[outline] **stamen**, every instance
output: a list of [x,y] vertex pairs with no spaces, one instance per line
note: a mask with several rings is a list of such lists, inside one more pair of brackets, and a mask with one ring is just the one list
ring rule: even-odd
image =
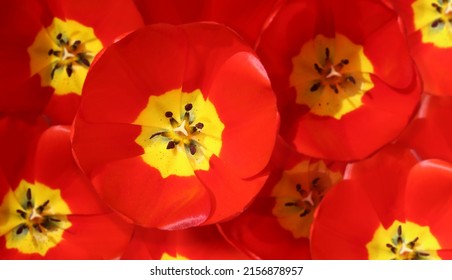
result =
[[83,54],[79,54],[78,57],[78,62],[85,65],[85,66],[90,67],[90,63]]
[[50,218],[48,219],[54,222],[60,222],[61,220],[54,218]]
[[56,38],[59,40],[63,39],[62,38],[62,34],[60,33],[58,34],[57,34]]
[[33,208],[33,205],[31,201],[27,201],[27,209],[29,209]]
[[29,229],[28,228],[25,224],[23,224],[16,230],[16,234],[18,235],[22,234],[25,229]]
[[331,84],[330,83],[330,87],[335,93],[336,94],[340,93],[339,92],[337,85]]
[[352,84],[356,84],[356,80],[351,76],[349,76],[345,79],[348,81],[352,83]]
[[49,56],[53,54],[54,50],[52,49],[51,48],[48,52],[48,54]]
[[288,202],[284,204],[285,206],[289,207],[296,206],[296,203],[292,202]]
[[203,129],[204,125],[204,124],[200,122],[196,124],[195,127],[200,130]]
[[442,8],[436,3],[432,3],[431,5],[435,8],[438,13],[442,13]]
[[32,198],[31,190],[32,189],[28,188],[26,193],[26,197],[29,202]]
[[399,237],[402,235],[402,228],[400,224],[397,229],[397,233]]
[[437,27],[441,24],[444,23],[442,19],[438,19],[434,21],[433,21],[431,25],[432,28],[436,28]]
[[165,134],[165,132],[157,132],[159,133],[155,133],[148,139],[151,139],[157,136],[161,136]]
[[186,111],[190,111],[193,107],[194,106],[190,103],[189,103],[185,105],[185,109]]
[[20,216],[24,219],[26,219],[26,212],[23,211],[19,209],[18,210],[17,208],[16,213],[20,214]]
[[395,247],[391,244],[388,243],[387,242],[386,247],[390,249],[393,254],[396,254],[397,252]]
[[81,41],[80,40],[76,40],[72,45],[71,47],[73,51],[74,50],[75,51],[81,43]]
[[319,74],[323,74],[323,70],[316,62],[314,65],[315,69]]
[[303,217],[310,213],[310,210],[306,209],[304,209],[302,213],[301,212],[299,216],[302,217]]
[[33,224],[33,228],[40,233],[42,233],[42,231],[41,227],[37,224]]
[[73,73],[72,64],[68,64],[66,68],[66,70],[68,77],[71,77],[72,73]]
[[37,210],[39,213],[42,213],[45,207],[49,204],[49,200],[46,200],[43,204],[38,207]]
[[195,145],[194,144],[190,144],[189,149],[191,154],[194,155],[195,154],[197,150]]
[[322,83],[318,82],[314,84],[313,84],[311,88],[310,89],[311,93],[312,92],[316,91],[320,88],[321,84]]
[[341,63],[345,65],[349,64],[349,60],[347,59],[343,59],[342,58]]
[[169,111],[165,113],[165,117],[170,118],[173,116],[173,113]]
[[425,257],[429,256],[430,254],[426,252],[418,252],[419,255]]
[[170,119],[170,123],[173,128],[177,127],[179,126],[179,122],[177,121],[172,117]]
[[296,190],[299,192],[301,189],[301,184],[296,184]]
[[55,71],[59,68],[60,68],[61,65],[57,63],[56,65],[55,63],[55,65],[51,72],[51,79],[55,78],[54,77]]
[[313,179],[311,183],[314,188],[315,188],[319,186],[317,185],[320,179],[320,177],[315,177],[317,178]]
[[330,55],[330,51],[328,47],[327,49],[326,47],[325,52],[326,59],[329,59]]
[[176,144],[174,141],[169,141],[167,145],[166,149],[171,149],[175,148]]

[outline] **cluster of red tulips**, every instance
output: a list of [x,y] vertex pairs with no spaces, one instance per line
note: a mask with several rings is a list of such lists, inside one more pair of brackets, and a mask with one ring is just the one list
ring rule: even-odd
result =
[[0,97],[0,259],[432,259],[452,259],[452,111],[452,84],[449,72],[452,59],[452,1],[446,0],[131,0],[30,0],[26,1],[2,1],[0,21],[1,86]]

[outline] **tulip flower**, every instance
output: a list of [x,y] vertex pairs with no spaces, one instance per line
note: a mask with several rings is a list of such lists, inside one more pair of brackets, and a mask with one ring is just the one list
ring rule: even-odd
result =
[[22,174],[22,179],[17,186],[12,186],[4,176],[0,177],[0,259],[110,259],[119,257],[131,237],[133,226],[125,222],[109,209],[105,205],[98,197],[88,180],[77,166],[72,156],[70,141],[70,132],[68,127],[56,126],[45,131],[40,138],[35,155],[28,160],[33,167]]
[[151,25],[130,34],[107,49],[92,67],[85,83],[80,109],[74,123],[73,148],[79,164],[91,180],[100,196],[108,205],[138,225],[163,229],[181,229],[204,224],[212,224],[240,213],[262,187],[268,176],[266,168],[274,145],[279,121],[275,98],[265,71],[253,51],[231,31],[222,25],[210,23],[198,23],[176,26],[163,24]]
[[49,116],[53,124],[71,124],[80,101],[81,92],[86,75],[95,57],[102,48],[110,44],[118,37],[143,25],[141,17],[131,0],[123,0],[117,1],[113,4],[109,1],[70,0],[66,1],[50,0],[40,1],[34,0],[24,2],[8,1],[2,6],[0,36],[4,41],[0,53],[3,58],[2,69],[0,76],[3,88],[0,94],[0,112],[7,113],[41,113],[45,108],[45,113]]
[[275,152],[281,155],[274,155],[273,159],[283,156],[285,160],[276,164],[276,160],[271,162],[275,165],[269,180],[248,209],[238,217],[219,225],[222,232],[229,241],[252,257],[260,259],[311,259],[309,237],[315,210],[328,191],[342,179],[342,175],[345,165],[338,162],[326,162],[301,155],[288,148],[286,144],[279,141]]
[[394,5],[405,25],[410,53],[417,64],[422,77],[425,92],[435,95],[446,96],[452,95],[452,88],[448,73],[449,69],[447,63],[443,63],[452,58],[452,39],[451,35],[452,21],[452,2],[448,0],[393,0]]
[[278,104],[281,114],[281,136],[295,147],[299,152],[313,157],[339,161],[347,161],[363,159],[384,145],[394,140],[408,123],[419,101],[421,85],[415,66],[410,57],[404,35],[399,25],[396,13],[379,1],[359,0],[345,2],[337,0],[323,0],[317,1],[297,0],[284,4],[263,33],[257,51],[268,72],[278,99]]
[[451,259],[450,249],[452,244],[450,232],[450,223],[452,212],[449,201],[452,194],[452,164],[441,160],[425,160],[419,162],[413,152],[396,145],[386,147],[371,158],[349,165],[343,180],[325,196],[315,215],[311,235],[311,247],[313,259],[383,259],[406,260],[429,259]]

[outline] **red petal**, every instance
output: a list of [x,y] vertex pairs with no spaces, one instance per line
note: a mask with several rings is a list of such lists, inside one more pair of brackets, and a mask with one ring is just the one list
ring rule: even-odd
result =
[[[340,120],[328,117],[321,117],[299,110],[305,107],[297,105],[291,107],[285,116],[281,117],[281,135],[295,144],[299,151],[314,157],[335,160],[347,161],[365,158],[382,146],[388,143],[398,136],[401,131],[407,124],[415,107],[419,95],[420,83],[414,83],[416,89],[407,94],[394,91],[379,80],[374,78],[375,87],[366,94],[363,99],[364,105],[360,108],[343,116]],[[290,123],[288,119],[296,119],[295,123]]]
[[317,209],[313,224],[311,230],[311,251],[313,259],[367,259],[368,255],[366,245],[373,237],[375,231],[378,227],[380,223],[379,218],[375,212],[373,205],[364,189],[359,184],[354,181],[343,180],[327,193]]
[[452,249],[452,239],[450,233],[452,229],[451,221],[452,217],[452,164],[441,160],[427,160],[419,163],[412,168],[409,174],[407,182],[406,202],[407,218],[417,223],[430,226],[432,234],[438,239],[442,249],[448,250]]
[[[278,116],[275,97],[264,69],[256,57],[248,53],[243,52],[235,55],[225,62],[218,71],[209,91],[209,98],[216,106],[219,115],[225,125],[224,131],[222,136],[223,142],[220,158],[233,169],[235,173],[244,178],[250,177],[261,171],[268,163],[274,146],[278,124]],[[236,94],[239,92],[244,94]]]
[[305,238],[294,239],[291,232],[282,229],[275,216],[272,215],[272,209],[274,205],[274,199],[266,197],[258,197],[246,211],[236,218],[224,223],[219,224],[219,228],[225,237],[236,246],[249,255],[256,258],[263,259],[311,259],[309,244],[309,239]]
[[166,229],[179,229],[199,225],[207,219],[212,207],[209,196],[204,187],[195,176],[184,177],[172,176],[163,179],[158,171],[148,165],[139,157],[134,157],[108,163],[92,172],[92,181],[102,199],[109,205],[117,211],[131,219],[137,224],[147,227],[156,227]]
[[236,175],[234,170],[220,159],[213,155],[210,159],[210,169],[207,171],[195,171],[196,175],[203,184],[205,185],[211,196],[212,204],[213,205],[211,214],[205,224],[212,224],[220,221],[242,212],[263,186],[268,176],[268,172],[264,172],[248,179],[243,179]]
[[418,154],[424,159],[433,158],[441,159],[452,162],[452,132],[449,121],[452,117],[452,109],[452,97],[438,97],[427,95],[425,94],[422,105],[417,117],[410,124],[397,141],[411,148],[415,149]]
[[367,195],[371,205],[375,210],[384,227],[389,227],[395,219],[401,221],[405,220],[405,208],[406,182],[409,171],[418,161],[415,156],[410,150],[397,146],[387,146],[368,159],[354,163],[348,166],[344,179],[349,179],[361,185]]
[[35,158],[35,181],[42,183],[51,188],[61,190],[62,197],[66,202],[71,210],[72,214],[80,215],[95,214],[109,212],[103,203],[96,194],[93,187],[86,176],[79,168],[75,162],[72,153],[70,141],[70,128],[66,126],[53,126],[44,132],[40,139]]
[[175,231],[163,231],[152,229],[145,229],[137,228],[133,239],[130,246],[122,257],[122,259],[160,259],[166,254],[176,259],[177,256],[195,260],[218,260],[229,259],[233,260],[242,259],[249,259],[245,255],[234,248],[221,236],[215,225],[207,226]]
[[141,133],[141,127],[128,124],[115,124],[111,123],[99,124],[95,124],[85,121],[81,117],[75,119],[72,140],[72,144],[75,156],[78,163],[86,173],[90,176],[93,169],[106,163],[112,161],[137,156],[143,154],[143,148],[136,144],[134,140]]
[[26,177],[30,180],[32,179],[32,173],[28,172],[28,169],[33,167],[33,156],[39,138],[41,134],[48,126],[46,120],[42,117],[28,119],[24,118],[4,117],[0,119],[0,168],[4,173],[10,184],[13,188],[17,187],[20,180]]

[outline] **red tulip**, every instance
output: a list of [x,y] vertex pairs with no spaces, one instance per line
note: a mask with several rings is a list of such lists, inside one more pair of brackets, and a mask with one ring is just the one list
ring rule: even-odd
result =
[[423,82],[425,92],[435,95],[452,96],[452,87],[449,77],[449,67],[447,62],[452,58],[452,39],[451,34],[452,22],[452,5],[451,1],[421,0],[393,0],[394,5],[405,25],[410,52],[419,68]]
[[350,165],[343,181],[325,196],[316,213],[311,234],[311,249],[313,258],[320,259],[450,259],[451,238],[450,231],[450,223],[452,212],[449,201],[452,194],[452,164],[438,160],[427,160],[419,162],[412,152],[398,146],[389,146],[368,159]]
[[0,259],[110,259],[119,257],[129,240],[133,229],[132,225],[126,223],[104,205],[100,200],[88,180],[77,166],[72,156],[70,141],[70,133],[67,127],[58,126],[47,129],[41,137],[34,157],[30,157],[31,173],[24,173],[21,182],[16,186],[11,186],[3,176],[0,180]]
[[269,173],[264,170],[269,160],[275,140],[278,123],[278,116],[275,99],[266,74],[252,50],[227,28],[218,24],[199,23],[179,26],[161,25],[152,25],[132,33],[106,50],[90,71],[86,81],[80,110],[74,124],[73,146],[80,165],[92,181],[102,200],[140,226],[168,229],[181,229],[203,224],[211,224],[241,212],[262,187]]
[[2,4],[0,35],[2,48],[0,54],[3,58],[0,80],[3,86],[0,96],[0,112],[12,113],[16,112],[39,113],[44,109],[54,123],[71,124],[80,101],[81,90],[88,70],[98,52],[105,46],[109,45],[118,37],[143,25],[141,17],[131,0],[123,0],[117,1],[113,4],[109,1],[72,0],[65,1],[51,0],[31,0],[24,2],[8,1]]
[[313,157],[345,161],[363,159],[396,137],[407,124],[419,100],[421,85],[414,65],[409,55],[404,35],[399,26],[396,13],[378,1],[364,0],[354,1],[325,0],[315,1],[299,0],[289,2],[281,8],[263,34],[257,50],[268,72],[278,99],[278,104],[281,114],[281,136],[300,152]]
[[251,256],[261,259],[310,259],[309,235],[314,212],[326,193],[337,183],[341,180],[345,165],[341,163],[327,162],[307,157],[280,146],[274,153],[280,153],[285,157],[285,162],[274,169],[268,181],[249,208],[239,216],[227,222],[219,224],[221,230],[225,237],[238,247]]

